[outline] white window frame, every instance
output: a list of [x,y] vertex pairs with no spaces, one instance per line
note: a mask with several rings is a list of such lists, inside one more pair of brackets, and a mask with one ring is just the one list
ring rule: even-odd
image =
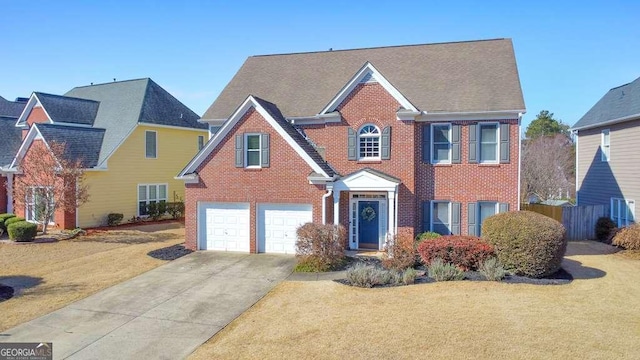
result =
[[[137,193],[137,210],[136,212],[138,217],[147,217],[148,215],[140,213],[140,202],[145,201],[147,206],[151,201],[155,201],[158,203],[164,201],[165,203],[168,202],[168,191],[169,193],[168,183],[162,183],[148,184],[144,183],[142,184],[138,184],[136,189]],[[149,199],[149,187],[156,187],[156,199]],[[144,200],[140,198],[140,187],[145,185],[146,189],[146,195]],[[160,197],[160,186],[165,186],[165,197],[163,198]]]
[[[245,133],[244,136],[244,160],[245,168],[262,168],[262,134],[258,133]],[[249,151],[258,152],[258,165],[248,165],[248,155]],[[257,136],[259,141],[258,144],[258,149],[248,149],[248,140],[250,136]]]
[[482,226],[483,220],[481,214],[482,216],[481,209],[481,204],[494,204],[495,208],[493,209],[495,210],[494,215],[498,214],[500,209],[500,207],[499,209],[500,203],[497,201],[479,201],[476,203],[477,225],[477,232],[478,236],[481,236]]
[[[451,226],[452,218],[452,205],[451,201],[433,200],[430,205],[431,206],[430,213],[430,231],[434,232],[434,225],[445,225],[450,232],[447,234],[441,234],[444,235],[452,235],[452,224]],[[444,203],[448,204],[448,215],[449,223],[447,224],[440,222],[435,221],[435,212],[434,210],[437,204]]]
[[[431,164],[451,164],[452,154],[452,123],[436,123],[431,125],[430,137],[431,149]],[[435,135],[434,127],[442,127],[447,125],[448,129],[448,135],[449,139],[448,144],[449,145],[448,158],[447,160],[439,160],[435,158],[436,153],[435,148],[436,143],[434,140],[434,133]],[[439,142],[437,144],[443,144],[445,143]]]
[[605,162],[609,162],[610,160],[610,129],[605,129],[601,131],[601,161]]
[[[35,205],[35,193],[37,189],[47,189],[47,188],[51,189],[53,187],[41,186],[32,186],[28,187],[29,191],[30,191],[31,199],[25,199],[25,215],[24,217],[26,221],[34,223],[39,222],[33,218],[34,212],[33,208]],[[49,219],[49,224],[55,224],[55,211],[50,220]],[[51,206],[55,205],[55,200],[53,200],[54,204]]]
[[[618,228],[628,226],[635,223],[635,200],[630,199],[618,198],[611,198],[610,211],[610,217],[616,224]],[[623,215],[622,212],[623,207],[620,205],[625,204],[624,208],[630,210]],[[628,218],[630,214],[631,218]]]
[[[376,161],[381,160],[381,131],[379,127],[373,124],[368,123],[363,125],[358,129],[357,138],[357,144],[358,160],[363,161]],[[377,141],[377,155],[367,156],[362,151],[362,141],[366,139],[373,139],[373,141]],[[376,133],[370,132],[366,134],[361,134],[367,127],[373,127]]]
[[198,135],[198,151],[202,150],[202,147],[203,149],[205,143],[204,136],[205,135]]
[[[150,159],[157,159],[158,155],[158,139],[157,132],[153,130],[145,130],[145,158]],[[148,151],[147,145],[148,147],[147,141],[147,137],[149,133],[153,133],[155,138],[155,144],[154,155],[156,156],[149,156],[148,153],[147,149]]]
[[[478,123],[477,130],[477,155],[478,163],[483,164],[498,164],[500,160],[500,123],[496,122],[488,122],[484,123]],[[487,127],[489,126],[495,126],[496,130],[496,142],[495,140],[496,148],[495,160],[489,161],[482,161],[482,127]]]

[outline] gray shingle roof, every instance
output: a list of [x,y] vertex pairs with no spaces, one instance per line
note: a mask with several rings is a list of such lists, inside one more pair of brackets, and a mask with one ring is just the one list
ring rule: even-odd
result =
[[9,117],[0,117],[0,132],[1,136],[0,143],[0,167],[4,167],[10,165],[18,151],[22,142],[21,128],[15,126],[17,118]]
[[633,81],[633,82],[611,89],[572,127],[575,128],[586,128],[590,127],[613,120],[627,117],[633,115],[640,114],[640,77]]
[[42,105],[53,122],[60,122],[87,125],[93,125],[99,106],[99,102],[91,100],[51,94],[36,92],[34,93]]
[[7,100],[0,96],[0,117],[7,118],[13,118],[17,119],[20,115],[26,105],[26,102],[20,101],[19,102]]
[[47,143],[56,142],[65,144],[65,150],[64,155],[67,160],[74,161],[80,161],[84,168],[88,168],[95,167],[98,163],[100,151],[105,133],[105,129],[61,125],[55,124],[37,124],[35,125],[40,132]]
[[272,100],[287,117],[315,115],[320,112],[367,61],[379,70],[386,79],[420,110],[431,112],[456,112],[521,110],[525,108],[511,39],[490,40],[389,47],[249,57],[212,105],[203,115],[203,119],[227,119],[241,102],[251,93]]
[[129,134],[134,127],[139,123],[166,125],[202,129],[206,129],[208,125],[197,123],[198,115],[181,103],[149,78],[122,81],[74,88],[65,94],[65,96],[94,100],[100,102],[94,123],[94,127],[106,129],[100,153],[99,163],[103,162]]
[[317,151],[302,135],[297,129],[286,120],[276,105],[263,99],[254,96],[254,98],[276,121],[311,158],[318,166],[326,172],[328,176],[332,177],[337,174],[334,170],[321,156]]

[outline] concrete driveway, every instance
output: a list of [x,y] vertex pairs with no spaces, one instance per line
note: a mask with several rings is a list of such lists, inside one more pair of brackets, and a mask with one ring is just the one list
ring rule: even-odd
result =
[[291,274],[295,261],[294,256],[261,254],[257,255],[213,252],[196,252],[162,266],[46,315],[8,330],[0,335],[0,342],[53,342],[54,359],[176,359],[185,357],[260,299],[277,284]]

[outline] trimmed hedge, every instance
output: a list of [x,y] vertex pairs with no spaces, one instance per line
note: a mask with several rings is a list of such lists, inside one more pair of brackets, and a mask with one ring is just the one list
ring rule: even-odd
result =
[[469,236],[450,235],[423,241],[418,247],[418,252],[422,260],[427,266],[436,259],[441,259],[445,264],[449,263],[454,265],[462,270],[477,270],[483,262],[494,255],[493,247],[482,239],[477,237]]
[[26,219],[22,217],[13,217],[6,219],[4,222],[4,226],[7,227],[11,224],[13,223],[22,221],[26,221]]
[[560,270],[561,262],[566,250],[567,244],[564,227],[558,221],[543,215],[529,211],[513,211],[515,212],[502,213],[489,217],[483,222],[482,231],[483,238],[493,245],[499,260],[506,268],[516,274],[534,278],[541,278],[552,274]]
[[627,250],[640,250],[640,224],[634,224],[630,226],[623,228],[613,237],[612,244],[616,246],[621,247]]
[[124,215],[120,213],[109,213],[107,216],[107,225],[110,226],[116,226],[122,222]]
[[10,213],[4,213],[0,214],[0,229],[3,229],[1,230],[6,231],[7,229],[4,223],[7,219],[15,217],[17,215]]
[[24,221],[20,221],[11,224],[8,226],[8,230],[9,238],[14,241],[23,242],[33,241],[37,233],[37,226],[36,224]]

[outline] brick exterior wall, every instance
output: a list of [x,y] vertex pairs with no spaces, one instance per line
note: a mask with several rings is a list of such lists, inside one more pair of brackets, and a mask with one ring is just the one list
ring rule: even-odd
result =
[[[358,85],[337,109],[342,114],[342,122],[305,126],[304,131],[316,145],[325,149],[325,159],[342,175],[347,175],[367,166],[403,180],[398,192],[398,231],[412,236],[422,231],[421,202],[431,200],[449,200],[461,203],[461,233],[467,234],[467,203],[483,200],[509,203],[510,209],[515,210],[518,206],[518,168],[519,152],[517,119],[499,122],[510,122],[510,163],[490,165],[468,164],[468,124],[477,122],[460,121],[461,126],[461,163],[449,165],[431,165],[422,162],[422,126],[430,126],[426,123],[396,120],[396,112],[401,105],[377,82]],[[314,221],[321,222],[321,198],[325,191],[324,186],[308,185],[307,176],[311,169],[257,112],[251,109],[202,164],[197,171],[200,177],[199,184],[187,184],[185,196],[186,212],[186,246],[192,249],[196,249],[197,229],[197,202],[250,202],[251,226],[251,252],[256,252],[256,204],[261,202],[278,203],[312,203]],[[372,162],[350,161],[347,156],[347,129],[351,126],[356,132],[365,124],[374,124],[382,130],[385,126],[391,126],[391,159]],[[271,167],[258,170],[234,168],[234,134],[245,132],[267,132],[271,134]],[[349,226],[349,193],[342,193],[340,200],[340,223]],[[327,223],[333,220],[332,199],[328,198],[326,212]]]
[[34,106],[31,110],[28,117],[27,118],[27,124],[30,126],[35,123],[41,123],[48,122],[48,118],[43,108],[39,106]]

